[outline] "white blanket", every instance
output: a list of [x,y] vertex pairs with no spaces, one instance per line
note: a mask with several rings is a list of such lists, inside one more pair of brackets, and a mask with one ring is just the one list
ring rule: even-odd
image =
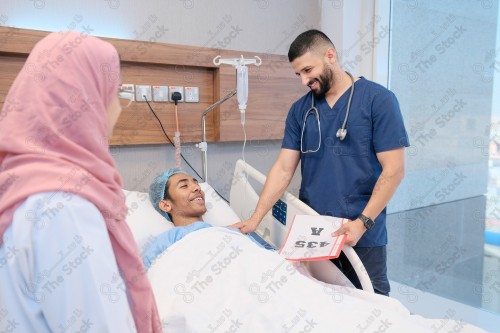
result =
[[294,264],[286,261],[276,253],[260,248],[245,236],[224,228],[214,227],[200,230],[190,234],[170,247],[159,256],[148,272],[165,332],[200,332],[213,333],[236,332],[350,332],[360,333],[377,332],[409,333],[414,332],[485,332],[477,328],[468,325],[451,315],[447,318],[432,320],[409,314],[408,310],[394,299],[349,288],[324,284],[313,280],[298,272]]

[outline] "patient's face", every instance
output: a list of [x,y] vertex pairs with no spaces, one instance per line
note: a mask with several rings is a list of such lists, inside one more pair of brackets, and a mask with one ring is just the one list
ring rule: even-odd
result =
[[202,220],[202,216],[207,210],[205,204],[205,194],[201,189],[196,179],[184,173],[179,173],[171,176],[168,181],[168,199],[160,201],[160,208],[170,214],[174,223],[176,226],[187,225],[194,222]]

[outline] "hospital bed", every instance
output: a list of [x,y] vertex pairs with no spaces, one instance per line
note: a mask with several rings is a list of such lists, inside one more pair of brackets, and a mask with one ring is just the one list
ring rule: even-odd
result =
[[[259,198],[257,191],[265,182],[266,177],[253,167],[242,160],[237,160],[231,184],[229,206],[208,183],[199,183],[205,193],[207,212],[203,217],[204,221],[216,226],[226,226],[249,217],[256,205]],[[155,237],[172,227],[171,223],[166,223],[163,217],[154,210],[149,201],[149,194],[131,191],[125,191],[127,205],[129,209],[127,220],[142,253]],[[276,204],[271,211],[266,214],[255,233],[273,248],[280,249],[293,219],[296,214],[311,215],[319,215],[315,211],[287,191]],[[327,283],[352,286],[339,270],[328,260],[307,262],[303,264],[314,278]],[[351,263],[357,274],[364,291],[373,292],[373,287],[364,267],[358,256],[350,246],[345,245],[342,250]]]
[[[434,332],[441,328],[445,331],[458,329],[462,332],[485,332],[462,322],[459,318],[429,319],[413,315],[397,300],[375,294],[361,263],[350,247],[344,246],[343,250],[355,268],[365,291],[346,286],[338,278],[338,269],[328,261],[313,262],[306,269],[299,263],[288,262],[277,254],[258,246],[239,232],[221,227],[229,225],[249,216],[258,199],[257,189],[265,182],[265,176],[243,161],[237,161],[231,188],[229,206],[207,183],[199,183],[205,193],[205,200],[208,210],[202,219],[216,227],[202,229],[192,233],[172,245],[158,256],[149,269],[148,274],[158,307],[161,323],[165,332],[297,332],[305,331],[326,332],[402,332],[409,333]],[[148,193],[124,191],[129,211],[127,221],[141,252],[161,233],[173,227],[150,205]],[[264,219],[257,230],[258,235],[277,249],[284,239],[294,214],[317,214],[290,193],[286,193]]]

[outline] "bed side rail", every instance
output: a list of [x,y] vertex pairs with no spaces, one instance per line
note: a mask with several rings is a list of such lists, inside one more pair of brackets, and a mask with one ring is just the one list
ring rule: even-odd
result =
[[[289,192],[285,192],[283,196],[270,212],[267,213],[255,232],[267,242],[276,248],[280,248],[293,219],[296,214],[315,215],[319,215],[315,211]],[[260,172],[242,160],[238,160],[235,169],[230,194],[230,206],[242,220],[250,217],[259,199],[259,195],[247,179],[251,179],[263,185],[265,183],[266,177]],[[354,250],[349,245],[344,245],[342,250],[349,260],[356,272],[361,283],[363,290],[373,292],[373,287],[369,277],[362,263]]]

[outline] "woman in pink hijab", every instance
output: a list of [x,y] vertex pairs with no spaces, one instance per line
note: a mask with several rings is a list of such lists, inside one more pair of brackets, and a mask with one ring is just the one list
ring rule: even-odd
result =
[[136,245],[125,221],[127,211],[122,190],[122,183],[108,149],[108,139],[121,111],[118,95],[120,65],[118,54],[111,44],[90,36],[74,32],[50,33],[35,46],[13,84],[5,100],[0,118],[0,331],[27,332],[83,331],[116,332],[161,332],[155,301]]

